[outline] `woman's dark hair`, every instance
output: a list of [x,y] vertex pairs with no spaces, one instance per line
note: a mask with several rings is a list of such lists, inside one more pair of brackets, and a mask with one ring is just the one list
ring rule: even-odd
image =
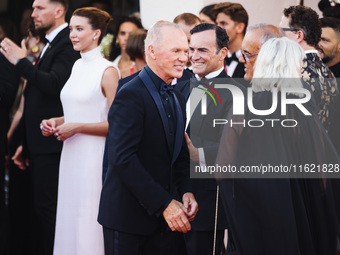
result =
[[212,11],[214,7],[217,4],[214,4],[210,5],[203,7],[201,11],[198,13],[202,13],[209,17],[211,20],[215,21],[214,17],[212,15]]
[[141,24],[140,20],[135,17],[129,17],[125,16],[125,17],[120,18],[117,23],[114,30],[114,38],[111,45],[111,51],[109,59],[112,61],[121,54],[121,50],[119,46],[116,45],[117,35],[118,37],[119,30],[122,24],[126,22],[130,22],[136,25],[138,29],[139,28],[143,28],[142,24]]
[[130,33],[128,40],[127,39],[126,51],[132,61],[135,61],[136,58],[143,59],[144,59],[144,42],[147,34],[147,30],[143,29],[136,29]]
[[94,30],[99,29],[101,32],[101,34],[98,41],[98,44],[100,44],[103,37],[106,33],[107,28],[109,24],[112,20],[111,16],[106,12],[97,8],[93,7],[83,7],[85,8],[80,8],[75,10],[72,15],[73,16],[86,17],[89,21],[89,23]]

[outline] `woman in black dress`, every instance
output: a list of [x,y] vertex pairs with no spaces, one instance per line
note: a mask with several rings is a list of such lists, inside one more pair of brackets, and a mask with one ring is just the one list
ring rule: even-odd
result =
[[[237,172],[217,174],[221,189],[222,199],[229,225],[229,241],[228,250],[229,254],[274,255],[316,255],[336,253],[336,236],[338,231],[334,208],[334,202],[328,177],[340,176],[339,168],[340,160],[317,116],[307,102],[310,93],[304,89],[301,80],[301,67],[304,51],[294,42],[284,37],[270,39],[263,45],[256,61],[252,86],[248,91],[250,98],[244,115],[233,115],[232,109],[228,114],[227,120],[243,124],[225,126],[221,141],[216,163],[220,166],[232,165]],[[273,110],[263,115],[255,110]],[[281,97],[283,96],[290,100],[290,104],[280,104],[289,102]],[[298,107],[298,102],[307,101]]]

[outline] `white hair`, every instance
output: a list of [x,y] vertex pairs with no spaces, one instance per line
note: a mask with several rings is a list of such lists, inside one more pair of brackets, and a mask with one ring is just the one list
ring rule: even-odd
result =
[[251,82],[252,84],[253,91],[258,92],[267,90],[270,91],[276,88],[280,91],[283,88],[302,88],[301,75],[301,65],[305,55],[304,51],[299,45],[299,44],[285,37],[275,38],[270,39],[262,45],[260,52],[255,63],[253,78]]
[[153,26],[148,30],[147,35],[145,41],[145,51],[146,59],[148,56],[148,49],[149,45],[153,45],[154,47],[158,47],[158,46],[162,40],[162,34],[161,30],[166,27],[171,27],[179,30],[182,31],[180,27],[176,24],[168,22],[163,22]]

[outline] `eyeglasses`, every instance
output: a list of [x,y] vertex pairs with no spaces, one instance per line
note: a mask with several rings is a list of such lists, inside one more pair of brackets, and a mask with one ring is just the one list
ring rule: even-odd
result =
[[298,31],[300,29],[290,28],[279,28],[283,31],[293,31],[291,32],[295,31]]
[[243,50],[244,49],[241,49],[241,53],[243,58],[245,61],[246,64],[247,62],[247,58],[249,58],[257,55],[260,53],[252,54],[245,54]]

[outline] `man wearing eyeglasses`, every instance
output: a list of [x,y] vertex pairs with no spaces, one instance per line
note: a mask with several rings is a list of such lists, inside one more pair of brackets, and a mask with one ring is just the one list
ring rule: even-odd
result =
[[335,78],[333,74],[320,58],[316,49],[321,38],[321,24],[317,13],[309,7],[301,6],[291,6],[288,8],[284,9],[282,18],[279,26],[284,32],[288,38],[296,42],[305,50],[306,56],[303,62],[302,71],[302,76],[305,81],[312,89],[316,103],[316,111],[321,121],[327,132],[330,127],[331,123],[330,119],[334,112],[335,107],[338,94],[338,90]]
[[253,75],[255,62],[258,54],[263,43],[264,43],[269,39],[276,37],[282,37],[283,35],[279,28],[272,25],[262,23],[249,27],[242,43],[241,54],[239,58],[239,62],[243,63],[245,68],[244,69],[245,72],[244,79],[248,81],[252,79]]

